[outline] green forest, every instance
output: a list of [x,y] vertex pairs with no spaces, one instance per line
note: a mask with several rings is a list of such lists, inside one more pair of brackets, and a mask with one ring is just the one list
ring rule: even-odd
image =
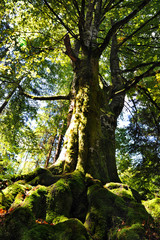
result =
[[158,240],[160,235],[159,229],[160,211],[160,61],[160,0],[31,0],[1,0],[0,7],[0,240]]

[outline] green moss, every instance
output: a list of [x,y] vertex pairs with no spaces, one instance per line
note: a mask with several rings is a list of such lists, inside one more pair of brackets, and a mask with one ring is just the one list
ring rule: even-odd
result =
[[54,218],[58,215],[63,215],[67,217],[69,217],[72,203],[72,194],[69,185],[65,179],[61,179],[48,188],[47,203],[47,212],[46,219],[48,222],[52,222]]
[[116,223],[110,230],[108,234],[108,238],[111,240],[141,240],[146,239],[145,236],[145,230],[142,226],[141,224],[137,223],[130,226],[122,224],[121,220],[120,218],[120,222],[116,221]]
[[128,212],[126,217],[127,221],[128,224],[141,223],[145,221],[145,222],[149,222],[147,221],[152,220],[151,216],[148,214],[143,205],[135,202],[131,202],[129,209],[128,207]]
[[24,194],[21,192],[19,192],[16,196],[14,201],[11,205],[11,208],[15,209],[16,208],[22,204],[24,199]]
[[95,239],[100,240],[106,237],[107,237],[107,230],[110,226],[111,222],[111,218],[114,213],[114,206],[113,204],[115,199],[115,195],[104,188],[98,183],[89,187],[87,192],[89,205],[87,214],[86,219],[84,224],[86,228]]
[[69,219],[63,215],[56,215],[58,216],[54,215],[54,221],[53,219],[52,223],[55,224],[66,221]]
[[143,201],[143,205],[144,205],[149,214],[151,214],[152,217],[157,220],[160,218],[160,198],[154,198],[154,199],[146,201]]
[[116,214],[119,216],[123,216],[127,213],[128,209],[126,205],[126,203],[124,199],[118,196],[116,196],[115,199],[114,203],[115,209]]
[[140,224],[134,224],[130,227],[125,227],[120,231],[118,232],[117,237],[120,240],[142,240],[144,236],[145,232],[143,228]]
[[69,240],[73,239],[78,240],[89,240],[89,237],[82,223],[76,219],[70,219],[68,220],[60,223],[55,225],[56,226],[44,225],[36,225],[28,232],[28,236],[27,240]]
[[64,163],[66,162],[62,161],[58,161],[59,163],[59,164],[51,166],[48,168],[50,172],[54,175],[58,175],[62,174],[64,167]]
[[3,192],[0,192],[0,209],[5,209],[6,207],[2,204],[4,204],[4,200],[2,199],[4,199],[4,195]]
[[30,209],[21,207],[13,211],[6,219],[4,223],[0,237],[0,239],[7,240],[20,240],[24,239],[23,237],[28,231],[35,223],[35,219]]
[[28,232],[23,235],[21,240],[55,240],[54,235],[55,235],[54,232],[54,226],[47,225],[43,225],[37,224],[33,226]]
[[83,173],[77,170],[72,173],[73,174],[68,175],[67,180],[68,183],[71,190],[72,196],[71,216],[71,217],[75,217],[81,220],[82,221],[86,220],[85,219],[86,214],[87,210],[88,203],[87,202],[87,196],[86,192],[87,192],[85,181]]
[[[46,169],[38,168],[32,176],[32,179],[30,176],[28,183],[35,186],[39,184],[42,185],[48,186],[52,184],[56,181],[57,181],[57,178],[54,177],[50,171]],[[28,179],[28,176],[26,176],[26,179]]]
[[126,200],[135,200],[135,199],[130,188],[127,185],[119,183],[108,183],[104,186],[107,188],[112,192],[117,195],[125,199]]
[[7,208],[11,207],[10,206],[13,202],[17,194],[20,193],[24,194],[26,186],[21,184],[15,183],[2,190],[3,196],[2,204]]
[[2,206],[3,198],[3,194],[4,193],[0,192],[0,206]]
[[32,210],[32,211],[36,217],[37,218],[45,218],[46,214],[46,203],[47,187],[38,185],[35,189],[34,187],[31,191],[29,191],[27,196],[24,201],[23,206],[26,207],[27,207]]

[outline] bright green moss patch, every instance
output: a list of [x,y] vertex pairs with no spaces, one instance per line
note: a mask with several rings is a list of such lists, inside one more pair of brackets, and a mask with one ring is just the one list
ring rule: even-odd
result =
[[22,204],[24,199],[24,193],[20,192],[16,195],[14,202],[11,204],[11,208],[15,209],[16,208]]
[[151,214],[152,217],[157,220],[160,219],[160,198],[154,198],[154,199],[146,201],[143,201],[143,205],[144,205],[148,213]]
[[20,193],[24,194],[25,192],[25,185],[20,184],[16,183],[15,183],[2,190],[3,195],[2,204],[3,205],[7,208],[11,207],[10,206],[13,202],[17,194]]
[[54,215],[54,220],[51,222],[54,224],[61,223],[59,222],[64,222],[68,220],[68,218],[63,215],[56,215],[58,216]]
[[65,179],[61,179],[48,188],[47,203],[47,210],[46,221],[48,222],[52,222],[55,216],[56,217],[58,215],[63,215],[67,217],[69,217],[70,212],[72,203],[72,194],[69,185]]
[[104,186],[108,189],[113,193],[127,200],[133,200],[134,198],[134,197],[131,190],[127,185],[120,183],[114,183],[110,182],[112,183],[108,183]]

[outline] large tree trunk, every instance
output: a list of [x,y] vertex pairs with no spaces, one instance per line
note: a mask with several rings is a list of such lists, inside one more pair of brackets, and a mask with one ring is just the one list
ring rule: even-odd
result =
[[84,56],[84,58],[75,65],[74,72],[75,75],[72,86],[72,98],[70,106],[70,115],[72,114],[69,126],[65,135],[64,144],[59,158],[55,164],[55,166],[59,165],[63,165],[63,172],[72,172],[77,169],[85,173],[89,173],[95,178],[99,179],[104,183],[110,181],[120,181],[117,174],[115,156],[115,135],[116,123],[118,115],[113,113],[114,111],[109,104],[110,88],[100,87],[99,70],[98,64],[99,60],[97,57],[91,56]]
[[[99,179],[104,183],[109,181],[120,182],[117,172],[115,154],[115,132],[117,124],[117,119],[123,108],[124,102],[124,93],[122,94],[113,96],[111,101],[110,98],[113,90],[117,90],[122,86],[123,82],[120,73],[116,34],[112,38],[110,61],[110,66],[113,86],[107,87],[102,82],[99,76],[99,57],[94,53],[84,52],[83,58],[73,62],[74,76],[71,93],[71,100],[69,114],[70,123],[65,136],[63,148],[59,158],[55,165],[55,166],[62,165],[62,172],[71,172],[77,169],[85,173],[89,173],[95,178]],[[68,53],[70,56],[71,48],[69,39],[67,38],[67,43]]]

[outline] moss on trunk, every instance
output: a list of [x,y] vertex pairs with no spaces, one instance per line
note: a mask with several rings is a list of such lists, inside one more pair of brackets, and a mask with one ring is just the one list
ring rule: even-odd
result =
[[110,88],[106,89],[101,83],[99,77],[99,67],[98,65],[99,59],[92,56],[84,56],[75,67],[74,72],[75,74],[72,86],[70,110],[70,123],[65,135],[63,148],[57,162],[53,165],[53,169],[57,168],[62,167],[61,173],[72,172],[77,169],[84,173],[89,173],[95,178],[99,179],[104,183],[111,181],[120,181],[117,173],[115,155],[115,122],[117,117],[109,108],[109,95],[112,93]]

